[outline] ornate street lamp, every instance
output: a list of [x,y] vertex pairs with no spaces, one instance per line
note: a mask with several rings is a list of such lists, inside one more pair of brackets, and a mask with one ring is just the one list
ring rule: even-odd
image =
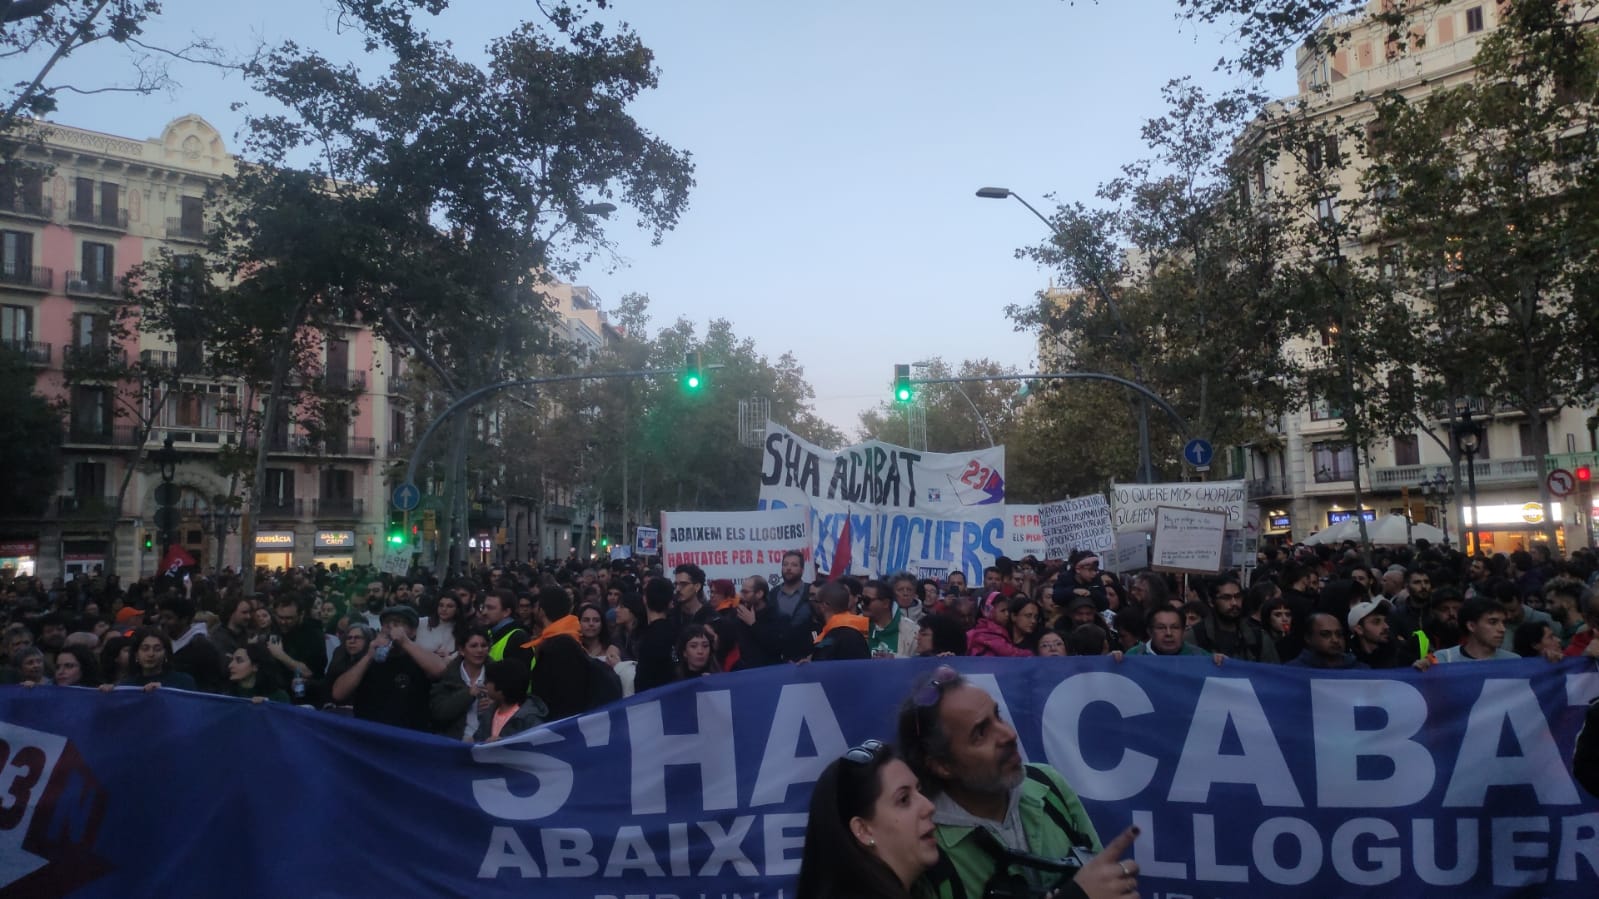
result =
[[220,495],[213,498],[211,506],[199,515],[202,529],[213,536],[216,542],[216,555],[213,570],[220,573],[224,552],[224,542],[227,536],[238,532],[240,525],[240,513],[237,508],[229,505],[228,498]]
[[1446,549],[1449,545],[1448,526],[1448,518],[1449,500],[1453,492],[1453,485],[1440,469],[1430,478],[1424,478],[1420,481],[1419,486],[1423,494],[1429,501],[1436,500],[1441,509],[1441,516],[1443,535],[1443,543]]
[[1468,492],[1471,508],[1470,554],[1475,557],[1480,550],[1479,531],[1477,488],[1475,482],[1475,457],[1480,450],[1485,431],[1481,424],[1473,420],[1472,409],[1473,398],[1467,397],[1456,405],[1461,411],[1459,420],[1451,427],[1457,450],[1466,458],[1468,482]]

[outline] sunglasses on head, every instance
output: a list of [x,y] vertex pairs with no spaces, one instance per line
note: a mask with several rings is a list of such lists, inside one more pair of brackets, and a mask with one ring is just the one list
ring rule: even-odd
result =
[[960,675],[955,669],[947,665],[942,665],[935,670],[928,682],[918,689],[913,696],[913,704],[919,708],[927,708],[938,704],[941,698],[943,689],[958,679]]
[[887,746],[882,740],[870,739],[848,750],[843,757],[848,762],[859,765],[869,765],[873,763],[887,750]]

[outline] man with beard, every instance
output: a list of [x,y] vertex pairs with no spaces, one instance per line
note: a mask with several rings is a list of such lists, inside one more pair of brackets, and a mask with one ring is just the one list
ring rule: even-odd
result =
[[1430,572],[1416,567],[1408,573],[1406,589],[1393,602],[1394,609],[1391,615],[1394,625],[1404,631],[1410,630],[1417,626],[1427,618],[1428,606],[1432,600],[1432,584]]
[[[1105,851],[1079,798],[1060,773],[1047,765],[1022,763],[1016,731],[1001,717],[996,700],[948,666],[941,666],[901,704],[898,719],[899,744],[924,793],[934,801],[935,834],[944,857],[927,875],[935,896],[983,896],[990,881],[1012,875],[1037,896],[1058,888],[1061,896],[1132,894],[1136,889],[1137,862],[1119,859],[1121,847],[1135,835],[1130,827]],[[1061,875],[1017,864],[1009,853],[1019,852],[1054,859],[1076,855],[1087,863],[1064,883]]]
[[1450,587],[1443,587],[1430,597],[1431,601],[1426,609],[1421,628],[1410,633],[1401,640],[1397,658],[1402,665],[1411,664],[1441,649],[1456,646],[1459,642],[1461,633],[1458,622],[1458,615],[1464,600],[1458,590]]
[[786,624],[800,617],[809,618],[811,614],[810,603],[811,586],[802,580],[805,562],[802,552],[792,550],[784,553],[781,563],[781,583],[771,593],[769,600],[776,608],[779,616]]
[[1460,643],[1456,646],[1439,649],[1421,657],[1413,665],[1417,670],[1426,671],[1434,664],[1454,662],[1489,660],[1517,660],[1521,657],[1514,652],[1500,648],[1505,636],[1504,611],[1498,601],[1488,596],[1476,596],[1462,604],[1458,611],[1458,620],[1462,635]]
[[1245,661],[1279,663],[1274,640],[1267,638],[1263,628],[1258,621],[1243,614],[1243,590],[1236,581],[1226,580],[1216,587],[1211,600],[1212,614],[1188,629],[1188,642],[1210,653]]
[[1388,616],[1392,605],[1385,600],[1377,599],[1358,604],[1349,611],[1347,621],[1353,639],[1350,647],[1356,659],[1373,669],[1399,668],[1398,644],[1393,638]]

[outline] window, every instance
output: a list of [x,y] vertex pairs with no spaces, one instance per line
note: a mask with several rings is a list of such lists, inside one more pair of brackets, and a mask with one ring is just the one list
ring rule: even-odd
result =
[[321,473],[321,498],[326,501],[336,502],[352,500],[354,495],[353,484],[353,472],[347,470],[331,469],[324,469]]
[[14,164],[0,167],[0,208],[39,216],[44,213],[43,179],[40,171],[30,166]]
[[99,220],[104,224],[114,225],[118,223],[120,208],[119,186],[115,183],[100,182],[100,211]]
[[72,209],[72,218],[83,221],[92,221],[95,198],[95,190],[96,182],[91,178],[80,178],[74,179],[74,203]]
[[179,230],[180,236],[187,238],[198,238],[203,236],[203,199],[196,197],[185,197],[180,198],[180,209]]
[[1414,466],[1420,464],[1419,439],[1412,433],[1407,435],[1396,435],[1393,439],[1395,462],[1396,466]]
[[1518,436],[1521,456],[1532,456],[1548,449],[1547,435],[1548,423],[1544,422],[1544,446],[1537,445],[1536,436],[1529,421],[1518,424]]
[[1480,6],[1466,9],[1466,27],[1468,33],[1475,33],[1483,31],[1485,26],[1484,17],[1484,9]]
[[24,306],[0,305],[0,341],[8,348],[19,351],[25,349],[32,339],[32,308]]
[[86,349],[104,349],[110,346],[110,316],[102,314],[79,313],[74,318],[73,346]]
[[32,251],[33,237],[32,233],[6,230],[0,232],[0,274],[7,283],[32,283]]
[[70,411],[71,429],[74,436],[80,439],[108,437],[111,431],[112,420],[111,393],[104,387],[74,386],[71,392]]
[[1335,169],[1341,167],[1341,159],[1339,147],[1339,140],[1337,134],[1326,134],[1312,139],[1307,146],[1307,167],[1313,173],[1320,172],[1325,169]]
[[100,292],[110,292],[114,275],[114,249],[113,245],[94,242],[84,242],[82,249],[82,280],[87,283],[88,289]]
[[1388,282],[1392,282],[1398,279],[1402,272],[1402,249],[1396,245],[1389,245],[1379,248],[1379,269],[1381,280]]
[[74,492],[80,503],[101,502],[106,496],[106,467],[103,462],[76,462],[73,467],[73,480]]
[[1354,451],[1349,445],[1333,442],[1320,442],[1312,445],[1312,459],[1315,482],[1320,483],[1328,483],[1352,480],[1354,471]]
[[265,477],[262,501],[264,510],[282,512],[293,508],[295,500],[295,478],[293,469],[267,468]]
[[1316,214],[1318,222],[1323,228],[1331,228],[1337,224],[1336,196],[1331,195],[1319,198],[1316,202]]

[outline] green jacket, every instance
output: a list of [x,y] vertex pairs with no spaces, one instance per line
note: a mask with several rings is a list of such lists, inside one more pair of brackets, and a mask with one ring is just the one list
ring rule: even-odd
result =
[[[1046,765],[1030,764],[1025,767],[1018,807],[1030,854],[1055,859],[1068,856],[1074,846],[1088,846],[1097,853],[1102,847],[1100,839],[1079,798],[1058,772]],[[994,856],[974,834],[975,828],[939,824],[936,835],[942,854],[939,863],[925,874],[916,894],[944,899],[980,899],[996,867]],[[1060,895],[1064,898],[1083,894],[1069,885]]]

